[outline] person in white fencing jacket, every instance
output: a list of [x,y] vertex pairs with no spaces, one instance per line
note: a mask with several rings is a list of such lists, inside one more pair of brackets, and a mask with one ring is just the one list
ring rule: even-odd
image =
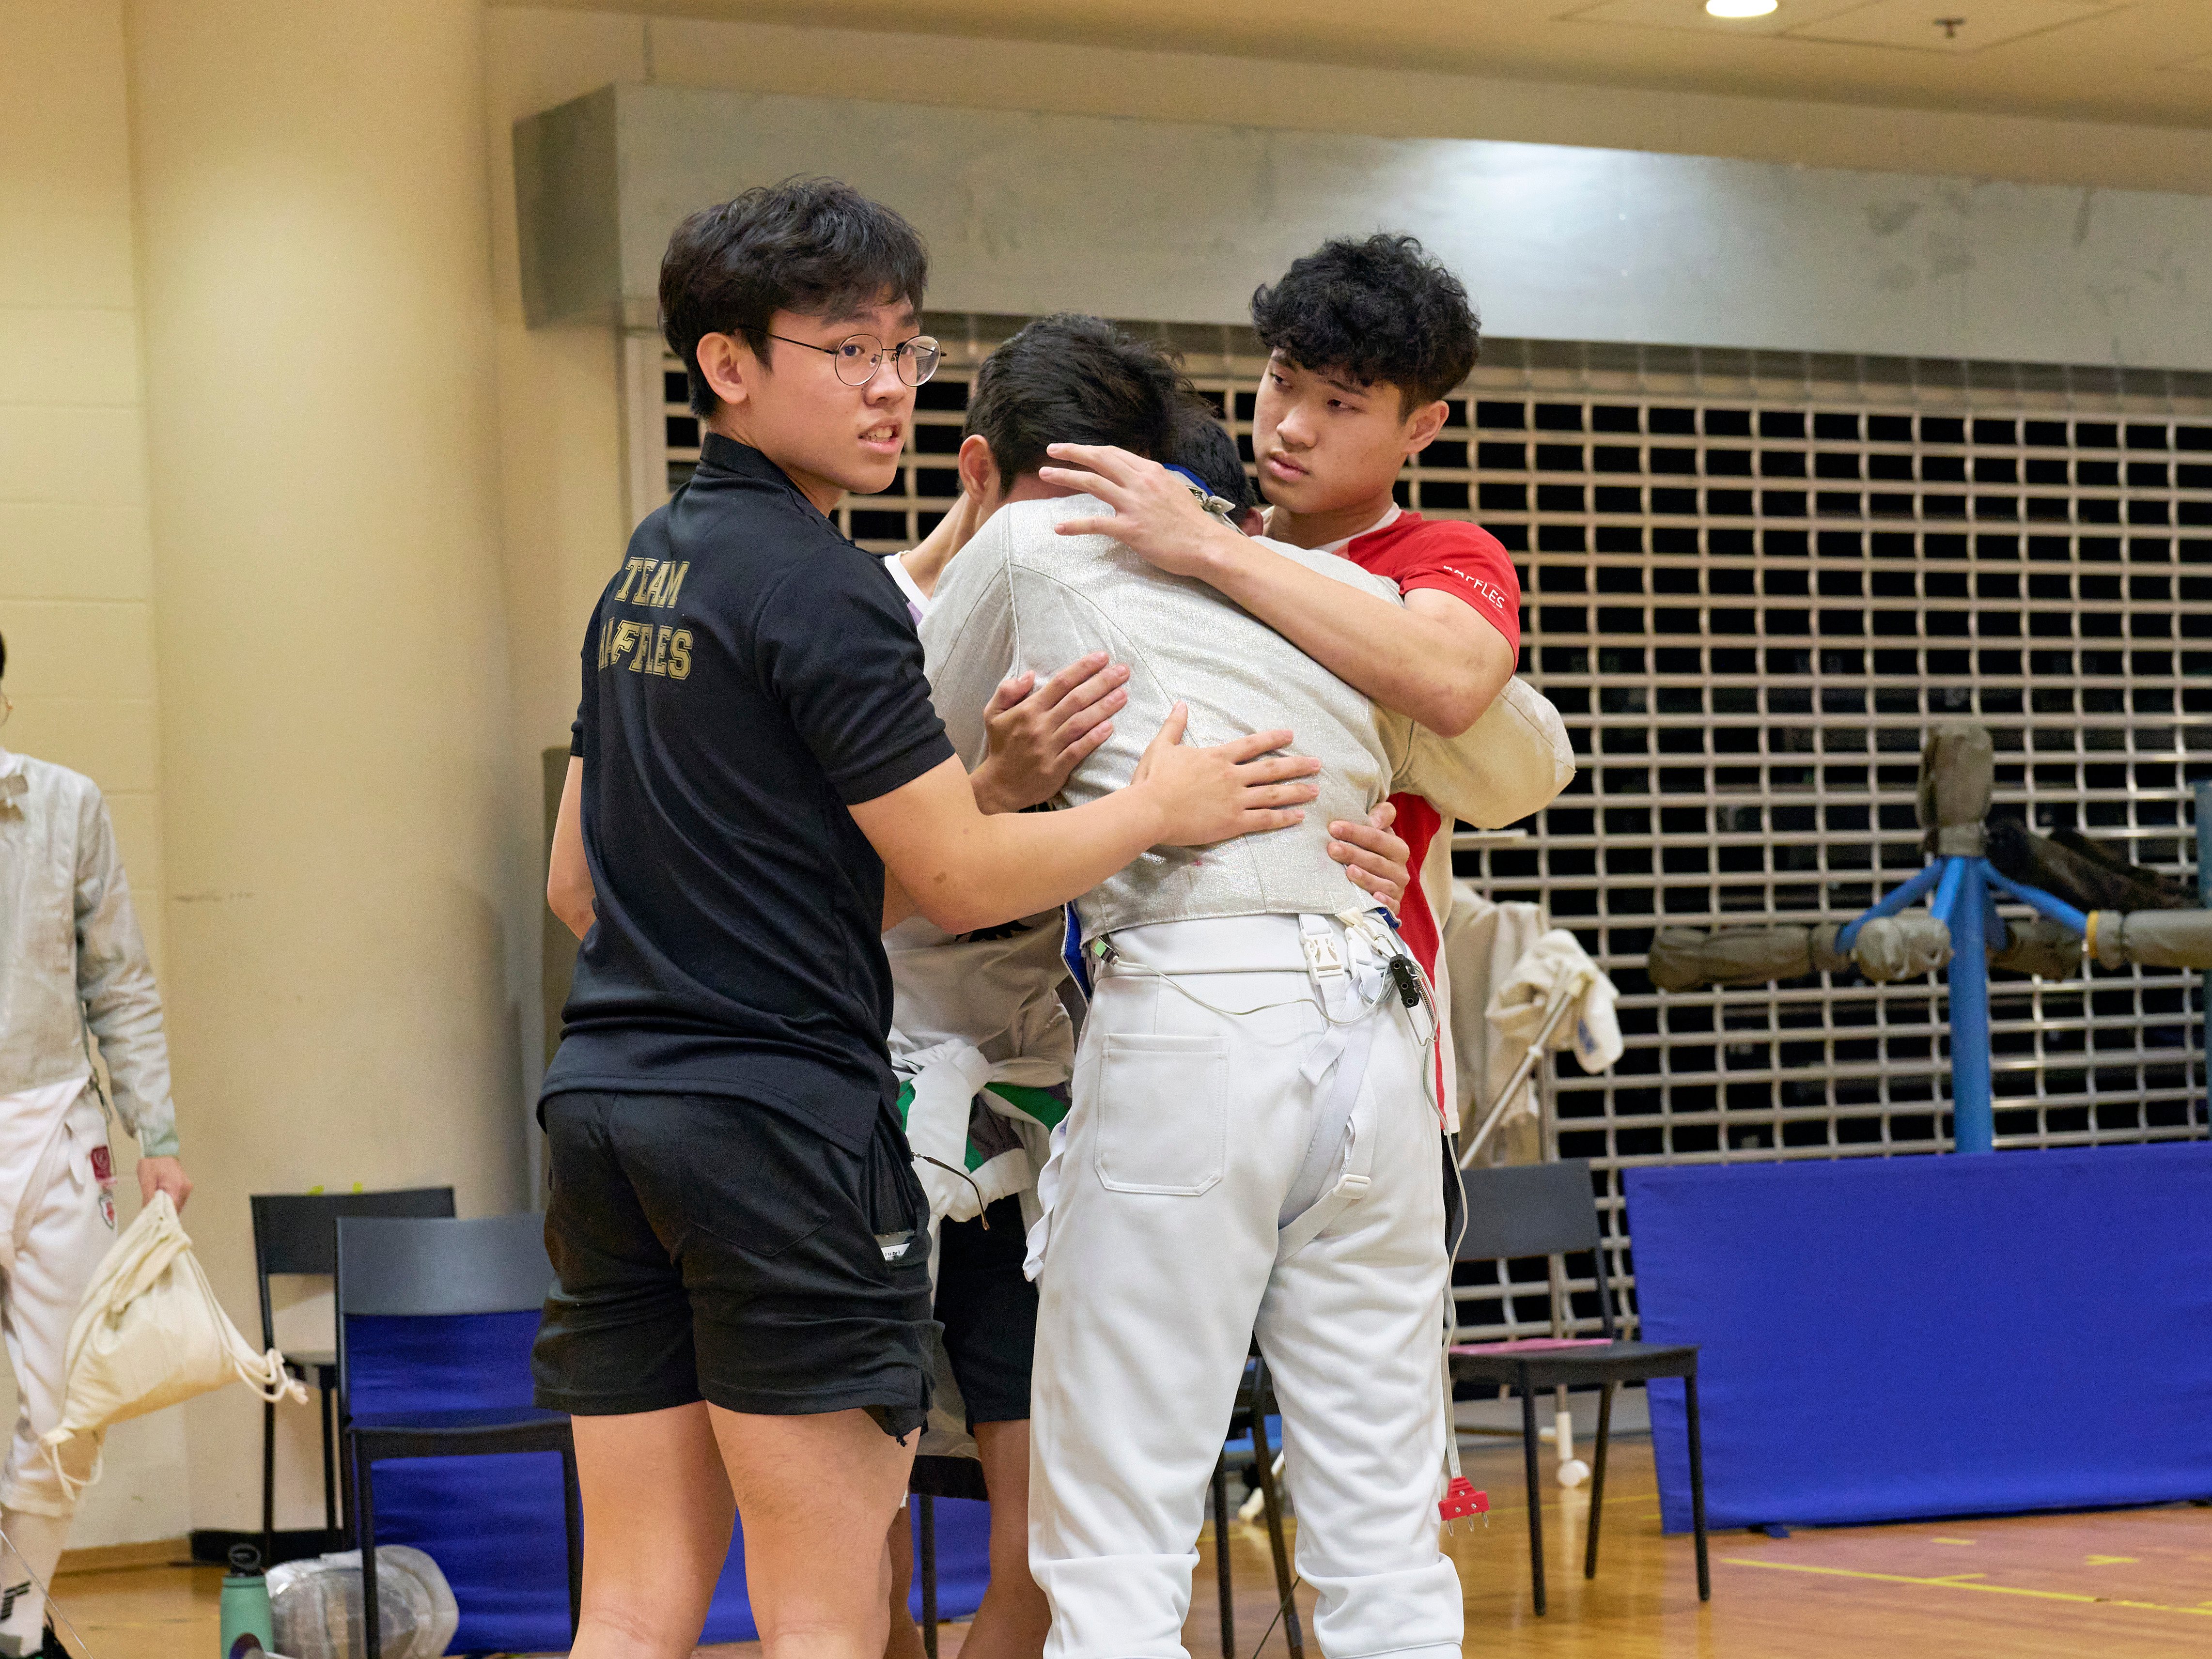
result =
[[[0,749],[0,1291],[7,1349],[19,1390],[17,1421],[0,1480],[0,1526],[15,1548],[0,1553],[0,1656],[65,1654],[45,1619],[44,1593],[63,1549],[76,1501],[38,1450],[39,1437],[60,1421],[67,1335],[86,1288],[115,1237],[114,1171],[93,1055],[106,1062],[115,1110],[140,1143],[137,1180],[144,1199],[165,1190],[181,1210],[191,1188],[179,1161],[161,1003],[104,801],[93,781],[64,768]],[[5,642],[0,639],[0,679],[5,679]],[[0,720],[13,709],[0,690]]]
[[[1492,803],[1468,798],[1480,757],[1371,702],[1255,617],[1198,582],[1158,571],[1106,536],[1061,533],[1101,505],[1039,478],[1045,443],[996,407],[1051,394],[1103,321],[1064,316],[1030,325],[982,366],[959,459],[963,487],[988,514],[939,584],[921,630],[939,711],[957,752],[974,764],[987,740],[979,711],[1002,675],[1048,669],[1091,646],[1127,664],[1130,726],[1176,702],[1209,738],[1282,725],[1322,764],[1317,811],[1303,824],[1195,855],[1158,846],[1074,902],[1096,986],[1027,1251],[1041,1295],[1031,1409],[1030,1565],[1053,1611],[1047,1659],[1187,1659],[1181,1640],[1206,1484],[1255,1330],[1281,1398],[1289,1484],[1299,1513],[1298,1570],[1320,1595],[1316,1631],[1327,1654],[1456,1659],[1463,1635],[1460,1584],[1437,1538],[1446,1440],[1442,1345],[1447,1278],[1434,1002],[1384,913],[1347,895],[1323,824],[1358,819],[1395,789],[1409,788],[1480,823]],[[1132,774],[1139,753],[1117,732],[1078,764],[1057,799],[1077,806]],[[1280,560],[1394,605],[1396,586],[1329,554],[1276,545]],[[1120,446],[1163,461],[1181,449],[1171,429]],[[1546,791],[1560,781],[1548,749],[1540,757]],[[1066,395],[1107,396],[1086,380]]]
[[[1050,1613],[1028,1565],[1029,1416],[1037,1297],[1024,1272],[1026,1230],[1039,1218],[1035,1182],[1049,1154],[1049,1132],[1066,1114],[1076,1032],[1059,993],[1070,971],[1062,952],[1066,916],[1057,907],[1001,927],[954,935],[916,916],[884,934],[895,992],[890,1056],[903,1085],[898,1106],[939,1229],[934,1258],[937,1385],[923,1456],[975,1456],[990,1496],[990,1577],[962,1650],[979,1659],[1036,1659],[1046,1640]],[[1050,801],[1078,764],[1112,735],[1127,667],[1088,652],[1053,676],[1024,672],[998,686],[984,714],[994,777],[987,811],[1023,811]],[[1395,809],[1384,803],[1367,822],[1331,823],[1330,856],[1346,867],[1347,903],[1362,890],[1395,908],[1410,879],[1407,845],[1389,830]],[[975,502],[966,494],[921,546],[884,560],[919,627],[950,557],[972,534]],[[1092,337],[1066,340],[1061,385],[1087,386],[1133,374],[1171,399],[1180,376],[1147,348]],[[1066,439],[1125,436],[1112,406],[1030,396],[1022,401],[1024,423]],[[908,1517],[902,1512],[891,1528],[893,1632],[885,1659],[921,1659],[925,1644],[907,1613],[912,1568]]]

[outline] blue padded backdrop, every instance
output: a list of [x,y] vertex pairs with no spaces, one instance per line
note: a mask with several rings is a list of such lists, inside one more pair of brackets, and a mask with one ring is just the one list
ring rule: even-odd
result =
[[[374,1468],[379,1544],[406,1544],[422,1549],[436,1561],[453,1587],[461,1614],[453,1653],[565,1650],[569,1640],[559,1457],[550,1454],[383,1461]],[[451,1317],[349,1316],[348,1335],[352,1408],[362,1414],[531,1404],[529,1355],[540,1314],[531,1311]],[[965,1617],[979,1605],[988,1577],[988,1504],[940,1498],[936,1505],[940,1617]],[[752,1639],[757,1635],[746,1597],[741,1534],[732,1543],[701,1640],[712,1643]]]
[[[1698,1345],[1708,1524],[1837,1523],[2174,1501],[2212,1493],[2212,1145],[2188,1144],[1627,1171],[1626,1186],[1644,1340]],[[1660,1381],[1649,1391],[1666,1530],[1691,1525],[1681,1384]]]

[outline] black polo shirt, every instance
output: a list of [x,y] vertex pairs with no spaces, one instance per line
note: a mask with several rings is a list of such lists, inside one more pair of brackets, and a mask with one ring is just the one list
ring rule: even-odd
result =
[[878,559],[853,545],[761,452],[710,433],[694,477],[639,526],[594,612],[582,652],[582,696],[574,748],[582,758],[581,822],[598,919],[583,943],[544,1096],[573,1090],[725,1095],[795,1112],[855,1152],[866,1146],[879,1104],[896,1092],[885,1046],[893,1001],[880,934],[884,866],[846,809],[909,783],[954,754],[933,708],[906,601]]

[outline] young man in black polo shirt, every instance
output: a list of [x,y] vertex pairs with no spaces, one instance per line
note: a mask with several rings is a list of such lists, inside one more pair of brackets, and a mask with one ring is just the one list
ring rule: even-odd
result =
[[579,1659],[678,1659],[696,1641],[736,1510],[744,1518],[749,1594],[769,1654],[779,1659],[876,1659],[886,1638],[886,1534],[927,1405],[927,1211],[894,1115],[884,926],[916,910],[951,931],[1006,922],[1085,892],[1152,845],[1200,845],[1297,821],[1314,763],[1273,755],[1292,735],[1273,731],[1212,750],[1182,748],[1172,718],[1131,787],[1073,812],[986,816],[931,707],[917,640],[892,580],[824,516],[846,490],[881,490],[896,475],[918,385],[935,366],[936,344],[915,332],[927,256],[904,220],[836,183],[812,180],[750,191],[678,227],[662,266],[663,322],[709,431],[695,478],[641,526],[591,620],[578,724],[580,847],[593,913],[541,1103],[553,1175],[546,1233],[558,1274],[533,1357],[540,1404],[573,1413],[589,1538]]

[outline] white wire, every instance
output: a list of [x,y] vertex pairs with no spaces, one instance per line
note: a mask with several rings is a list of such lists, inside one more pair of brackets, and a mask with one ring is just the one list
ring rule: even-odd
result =
[[46,1606],[68,1630],[88,1659],[92,1650],[90,1645],[78,1631],[47,1585],[30,1565],[27,1559],[8,1536],[3,1528],[0,1528],[0,1542],[15,1559],[40,1590]]
[[[1164,969],[1113,951],[1109,943],[1100,957],[1103,971],[1126,973],[1160,979],[1193,1003],[1225,1018],[1235,1018],[1273,1008],[1318,1003],[1322,1018],[1330,1025],[1348,1026],[1364,1022],[1395,994],[1395,985],[1386,970],[1382,975],[1384,988],[1374,1001],[1362,1001],[1354,1014],[1340,1018],[1329,1012],[1325,997],[1316,998],[1306,993],[1240,1009],[1225,1008],[1206,999],[1180,982],[1182,978],[1237,974],[1297,974],[1313,982],[1317,977],[1311,968],[1287,963],[1176,969]],[[1425,1040],[1414,1032],[1425,1052],[1434,1044],[1436,1014],[1433,993],[1418,962],[1394,941],[1391,954],[1405,955],[1421,982],[1424,1000],[1430,1010],[1431,1031]],[[1442,1111],[1431,1082],[1424,1082],[1425,1096]]]

